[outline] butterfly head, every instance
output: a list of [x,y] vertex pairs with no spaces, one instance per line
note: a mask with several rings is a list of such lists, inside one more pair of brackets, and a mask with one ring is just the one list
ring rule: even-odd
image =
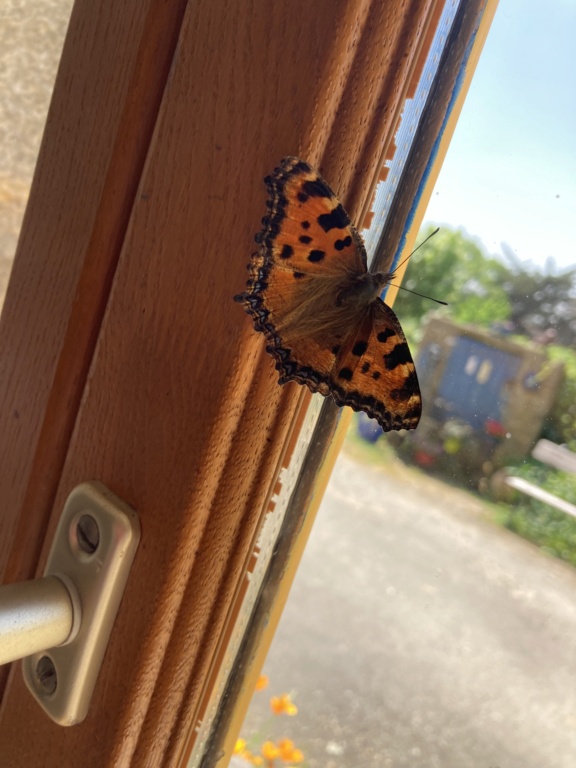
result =
[[357,274],[343,287],[338,296],[337,301],[338,306],[353,306],[359,310],[371,304],[381,293],[384,287],[394,276],[390,273],[376,273],[364,272],[366,273]]

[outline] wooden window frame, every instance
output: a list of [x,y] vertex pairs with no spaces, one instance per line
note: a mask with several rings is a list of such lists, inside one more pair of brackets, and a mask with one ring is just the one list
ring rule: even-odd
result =
[[[299,154],[322,169],[356,220],[363,220],[409,88],[418,69],[441,0],[411,0],[403,4],[367,0],[228,4],[206,0],[75,3],[0,324],[0,498],[2,505],[0,564],[3,583],[40,575],[61,508],[70,490],[81,481],[98,478],[139,512],[143,537],[86,721],[65,730],[48,720],[25,690],[17,664],[1,678],[0,741],[7,764],[58,766],[181,765],[190,750],[253,551],[258,530],[311,396],[294,384],[281,389],[262,342],[231,298],[245,280],[246,253],[264,204],[261,179],[285,154]],[[278,572],[294,574],[320,485],[324,482],[338,413],[328,401],[316,431],[321,442],[310,456],[293,499],[292,531],[273,563],[267,607],[260,603],[245,644],[263,647],[271,640],[253,623],[281,605]],[[403,237],[413,195],[408,178],[383,244],[392,254]],[[222,709],[209,760],[227,753],[242,705]],[[467,45],[486,12],[486,1],[464,2],[459,43]],[[257,665],[247,670],[238,663],[226,700],[238,702]],[[433,150],[420,147],[422,174]]]

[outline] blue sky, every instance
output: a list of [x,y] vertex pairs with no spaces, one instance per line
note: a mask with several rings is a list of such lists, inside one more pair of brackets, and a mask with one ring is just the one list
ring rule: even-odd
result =
[[426,215],[426,220],[461,227],[481,240],[490,253],[501,254],[501,243],[505,242],[519,259],[543,266],[551,256],[560,270],[576,263],[576,148],[576,0],[500,0],[499,5]]

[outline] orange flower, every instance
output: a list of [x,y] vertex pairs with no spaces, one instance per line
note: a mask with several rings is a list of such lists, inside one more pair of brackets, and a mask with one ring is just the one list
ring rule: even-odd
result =
[[240,753],[240,757],[244,760],[252,765],[257,766],[263,766],[263,760],[261,756],[255,755],[247,749],[245,749]]
[[269,680],[268,676],[261,674],[258,679],[256,683],[255,689],[256,691],[260,691],[264,689],[268,686]]
[[261,748],[261,752],[263,756],[266,760],[272,761],[280,757],[280,751],[274,743],[270,741],[267,741],[262,744]]
[[274,714],[278,715],[283,714],[293,716],[297,714],[298,710],[292,701],[289,694],[283,694],[279,697],[271,697],[270,702],[270,706]]
[[283,762],[288,763],[300,763],[304,761],[304,756],[301,750],[295,748],[294,743],[289,739],[285,738],[280,740],[278,743],[279,755]]

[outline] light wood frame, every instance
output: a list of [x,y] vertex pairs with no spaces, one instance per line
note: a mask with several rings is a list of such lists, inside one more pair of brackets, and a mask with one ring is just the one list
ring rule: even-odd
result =
[[[391,144],[405,96],[418,69],[430,26],[441,5],[440,0],[292,0],[288,2],[199,0],[77,0],[72,16],[0,326],[0,570],[5,582],[31,578],[41,572],[60,510],[70,490],[83,480],[99,479],[138,510],[142,539],[86,721],[68,730],[51,723],[26,693],[17,665],[3,678],[0,735],[3,762],[11,766],[177,766],[186,754],[263,514],[308,396],[297,386],[278,387],[273,366],[242,310],[230,298],[245,284],[247,256],[266,200],[261,178],[286,154],[298,154],[322,169],[356,220],[367,210],[382,158]],[[482,14],[483,2],[470,3],[472,15]]]

